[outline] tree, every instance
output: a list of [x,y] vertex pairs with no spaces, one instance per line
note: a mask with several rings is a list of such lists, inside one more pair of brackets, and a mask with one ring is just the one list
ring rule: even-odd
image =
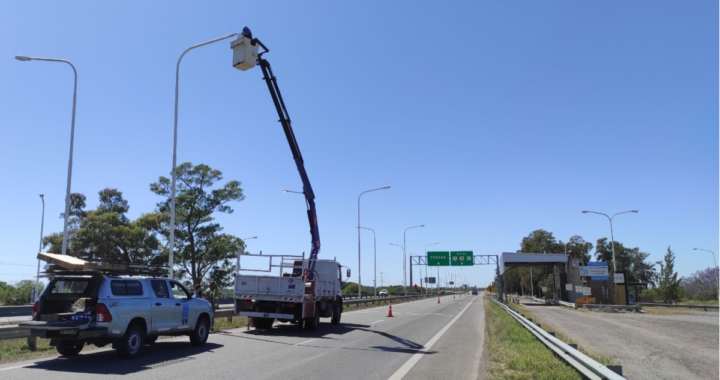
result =
[[672,302],[681,298],[680,289],[682,278],[678,279],[678,273],[674,271],[674,264],[675,256],[669,246],[664,257],[664,264],[661,264],[661,270],[659,278],[658,294],[662,298],[664,302]]
[[[575,235],[571,237],[567,243],[567,253],[570,259],[578,259],[585,263],[589,262],[591,259],[590,251],[593,249],[593,244],[585,241],[580,235]],[[564,248],[566,243],[560,241],[560,246],[561,244]]]
[[[176,168],[177,189],[175,211],[175,224],[174,260],[181,267],[178,276],[188,275],[191,279],[193,285],[201,284],[204,278],[210,273],[214,280],[227,283],[235,269],[233,262],[236,254],[244,252],[245,245],[241,239],[231,235],[220,233],[223,229],[218,223],[212,223],[214,213],[224,213],[231,214],[234,210],[227,204],[244,200],[244,196],[239,181],[230,181],[220,188],[211,189],[214,184],[223,179],[221,172],[203,164],[194,166],[187,161]],[[163,201],[158,203],[156,213],[169,216],[171,207],[171,183],[169,179],[161,176],[158,182],[150,184],[150,189],[158,195],[168,197]],[[162,233],[165,238],[169,238],[169,218],[164,218],[163,222]]]
[[[652,263],[645,260],[649,257],[649,253],[644,252],[637,248],[628,248],[619,242],[614,242],[617,270],[624,270],[628,281],[633,282],[643,282],[651,284],[655,286],[656,271]],[[607,238],[602,238],[597,240],[596,249],[596,260],[608,262],[610,276],[614,273],[612,261],[613,263],[612,247]]]
[[[130,208],[128,203],[117,189],[105,188],[98,193],[100,203],[95,210],[85,211],[86,198],[83,194],[72,193],[68,237],[68,245],[67,254],[89,261],[98,261],[118,263],[130,263],[140,265],[159,265],[158,257],[162,249],[158,237],[163,216],[159,214],[146,214],[131,222],[126,215]],[[54,253],[60,253],[62,244],[62,233],[54,233],[43,238],[43,243],[50,246],[48,251]]]
[[521,249],[517,252],[528,253],[564,253],[564,246],[558,243],[552,233],[541,229],[530,232],[528,236],[522,239],[521,244]]
[[685,279],[684,284],[684,292],[687,297],[694,299],[705,301],[718,299],[718,289],[717,285],[718,267],[714,268],[708,268],[695,272]]

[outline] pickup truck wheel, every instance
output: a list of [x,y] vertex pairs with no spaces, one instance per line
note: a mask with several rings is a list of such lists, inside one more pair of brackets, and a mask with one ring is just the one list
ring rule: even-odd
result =
[[57,345],[56,348],[59,354],[64,357],[73,357],[78,355],[83,348],[85,343],[80,341],[72,340],[60,340]]
[[124,358],[133,358],[138,355],[143,344],[144,338],[144,334],[143,330],[140,326],[136,325],[132,325],[128,327],[125,335],[122,339],[120,346],[117,351],[120,356]]
[[209,323],[207,318],[203,318],[199,319],[196,326],[194,330],[190,336],[190,340],[193,345],[199,346],[205,344],[208,338],[209,332]]

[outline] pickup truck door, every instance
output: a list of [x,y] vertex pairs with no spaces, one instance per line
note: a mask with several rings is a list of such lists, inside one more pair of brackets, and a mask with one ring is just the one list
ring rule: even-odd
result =
[[172,329],[189,329],[195,326],[197,317],[196,314],[196,309],[192,307],[193,305],[192,294],[180,283],[174,280],[169,280],[171,291],[171,295],[173,298],[175,309],[173,315]]
[[173,325],[173,319],[176,306],[175,305],[176,301],[172,298],[168,288],[167,280],[163,279],[154,279],[150,281],[153,292],[153,299],[151,300],[152,312],[152,331],[156,333],[166,332],[177,327]]

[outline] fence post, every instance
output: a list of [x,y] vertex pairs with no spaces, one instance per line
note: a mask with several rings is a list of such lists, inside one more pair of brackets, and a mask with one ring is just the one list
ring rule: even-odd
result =
[[35,336],[30,336],[28,337],[27,338],[27,342],[28,346],[31,351],[36,351],[37,349],[37,337]]

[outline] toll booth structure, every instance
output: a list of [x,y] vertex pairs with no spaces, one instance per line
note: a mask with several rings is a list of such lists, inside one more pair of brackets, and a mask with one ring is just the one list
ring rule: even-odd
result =
[[498,294],[501,301],[505,301],[506,287],[506,272],[515,268],[522,267],[552,267],[553,281],[553,290],[554,299],[562,299],[562,294],[558,294],[558,289],[562,288],[565,284],[555,283],[563,277],[558,275],[557,267],[563,268],[567,273],[568,254],[528,253],[521,253],[503,252],[500,256],[499,270],[500,278],[500,287]]

